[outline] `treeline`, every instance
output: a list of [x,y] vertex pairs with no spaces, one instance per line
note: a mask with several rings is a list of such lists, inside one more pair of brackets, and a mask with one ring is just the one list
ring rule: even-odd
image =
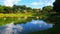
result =
[[0,4],[0,13],[20,13],[31,12],[35,12],[36,11],[37,12],[39,10],[40,11],[42,9],[32,9],[31,7],[28,7],[24,5],[13,5],[12,7],[2,6]]
[[42,13],[40,12],[46,13],[51,12],[52,8],[52,6],[44,6],[41,10],[39,7],[39,9],[28,7],[24,5],[14,5],[11,7],[4,6],[0,5],[0,13]]

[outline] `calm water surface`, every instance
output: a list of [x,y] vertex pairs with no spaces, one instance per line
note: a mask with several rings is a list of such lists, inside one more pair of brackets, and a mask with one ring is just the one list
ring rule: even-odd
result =
[[28,22],[24,24],[20,24],[14,25],[13,23],[15,22],[11,22],[11,24],[8,24],[4,26],[0,26],[0,34],[26,34],[31,32],[35,32],[43,30],[46,30],[53,27],[53,24],[47,23],[45,21],[41,20],[33,20],[30,22]]

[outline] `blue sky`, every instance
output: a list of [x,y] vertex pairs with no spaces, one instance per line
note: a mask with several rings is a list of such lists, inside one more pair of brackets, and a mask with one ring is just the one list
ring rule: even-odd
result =
[[53,2],[56,0],[0,0],[0,4],[2,5],[9,6],[13,6],[14,4],[19,5],[25,5],[29,7],[36,8],[43,8],[41,7],[49,5],[53,6]]

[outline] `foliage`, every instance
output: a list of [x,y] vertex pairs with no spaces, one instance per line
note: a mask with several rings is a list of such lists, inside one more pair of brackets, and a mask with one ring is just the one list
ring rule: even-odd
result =
[[60,0],[55,0],[55,2],[53,4],[53,10],[54,10],[59,13],[60,13]]
[[[40,8],[39,9],[36,9],[36,8],[31,8],[31,7],[28,7],[24,5],[14,5],[12,7],[2,6],[0,5],[0,13],[3,13],[3,14],[0,14],[0,17],[6,17],[9,16],[9,17],[13,17],[14,16],[14,17],[24,17],[27,16],[27,17],[32,17],[28,19],[17,20],[17,18],[8,18],[6,20],[4,20],[5,18],[0,18],[0,25],[3,25],[11,22],[11,21],[15,21],[15,24],[22,23],[22,22],[24,23],[28,21],[31,21],[32,19],[37,19],[38,16],[38,19],[42,19],[45,20],[46,22],[49,22],[55,24],[54,28],[51,29],[46,31],[33,32],[33,34],[52,34],[52,33],[55,34],[55,32],[58,33],[59,31],[58,30],[60,29],[60,26],[59,26],[60,25],[60,14],[59,14],[60,12],[59,12],[60,11],[59,8],[60,8],[60,5],[58,4],[58,2],[56,2],[54,3],[54,7],[51,6],[45,6],[42,8],[42,10]],[[55,9],[53,10],[53,8]],[[6,13],[5,15],[4,13]],[[7,13],[9,13],[7,14]],[[51,32],[51,31],[53,31]],[[54,30],[54,31],[53,30]],[[57,31],[58,31],[58,32]],[[48,33],[47,32],[48,32]]]

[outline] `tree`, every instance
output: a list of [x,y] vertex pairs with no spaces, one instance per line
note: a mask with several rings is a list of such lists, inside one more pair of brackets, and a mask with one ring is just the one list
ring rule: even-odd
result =
[[17,5],[13,5],[12,9],[13,7],[13,12],[16,13],[17,11]]
[[53,9],[53,7],[51,6],[45,6],[41,9],[45,11],[49,11]]
[[53,17],[55,21],[56,22],[54,27],[55,27],[54,33],[52,34],[56,33],[55,34],[59,33],[57,34],[60,34],[60,30],[59,32],[60,26],[60,0],[55,0],[55,2],[53,4],[53,10],[58,13],[55,14],[55,17]]
[[25,5],[20,6],[22,5],[13,5],[13,11],[16,12],[23,12],[21,11],[25,12],[23,11],[28,9],[27,8]]
[[10,7],[4,7],[4,12],[7,13],[12,13],[12,8]]
[[22,5],[21,8],[22,10],[26,10],[27,7],[24,5]]
[[42,8],[42,12],[48,14],[53,11],[53,7],[51,6],[45,6]]
[[25,9],[29,12],[32,12],[33,11],[31,7],[27,7],[27,9]]
[[3,11],[4,7],[0,5],[0,13],[3,13],[4,11],[4,9]]
[[38,12],[38,9],[34,8],[33,7],[33,12],[36,13]]
[[55,0],[55,2],[53,4],[53,10],[54,10],[59,13],[60,13],[60,0]]

